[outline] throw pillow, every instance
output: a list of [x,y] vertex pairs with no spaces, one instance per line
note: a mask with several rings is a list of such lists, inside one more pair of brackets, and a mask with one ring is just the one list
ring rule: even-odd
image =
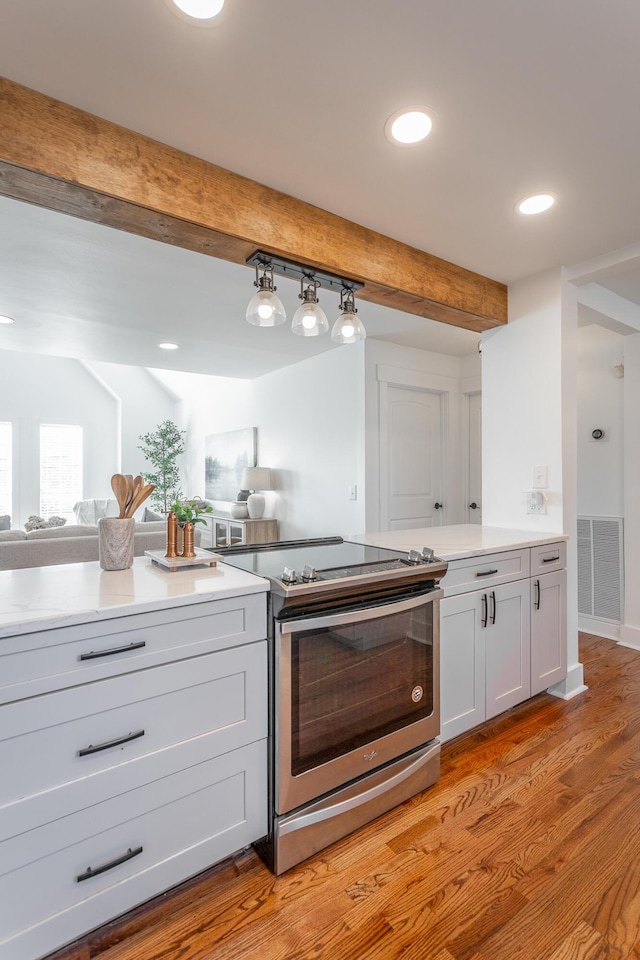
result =
[[28,533],[34,530],[53,528],[56,527],[60,527],[66,524],[66,519],[55,515],[46,520],[36,515],[30,515],[25,525],[25,529]]
[[166,519],[165,515],[152,511],[147,508],[145,508],[142,520],[142,522],[151,522],[158,521]]
[[10,515],[2,515],[0,518],[0,530],[5,531],[11,529],[11,519]]

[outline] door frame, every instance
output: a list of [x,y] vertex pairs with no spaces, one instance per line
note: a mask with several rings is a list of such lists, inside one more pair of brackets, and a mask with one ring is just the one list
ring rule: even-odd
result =
[[470,458],[469,454],[470,444],[470,431],[471,427],[470,410],[471,396],[478,394],[482,395],[482,384],[481,375],[464,378],[460,381],[460,392],[461,402],[460,439],[461,443],[460,456],[461,473],[462,481],[461,487],[462,505],[462,522],[470,522],[468,518],[468,505],[470,498]]
[[460,451],[454,435],[455,426],[459,421],[459,381],[454,378],[439,376],[424,371],[377,363],[376,376],[378,384],[378,433],[379,437],[377,470],[378,482],[378,530],[383,531],[388,529],[388,475],[384,467],[388,461],[389,447],[388,428],[388,391],[390,387],[408,388],[439,395],[441,400],[441,452],[442,478],[443,502],[442,524],[455,523],[461,507],[461,492],[457,476],[456,463],[459,459]]

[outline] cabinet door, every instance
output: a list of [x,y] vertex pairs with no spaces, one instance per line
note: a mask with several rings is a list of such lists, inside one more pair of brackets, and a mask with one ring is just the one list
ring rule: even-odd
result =
[[483,628],[481,618],[482,592],[475,592],[443,599],[440,604],[441,618],[440,634],[441,644],[441,742],[445,741],[481,723],[485,718],[485,637],[487,630]]
[[244,543],[244,533],[245,529],[244,524],[232,521],[230,521],[228,525],[228,546],[236,545]]
[[523,580],[499,586],[494,590],[487,591],[488,613],[488,623],[486,631],[486,719],[491,718],[528,698],[530,694],[530,580]]
[[566,628],[566,571],[563,570],[533,578],[531,582],[531,694],[535,695],[553,684],[565,679],[567,671]]
[[229,523],[225,520],[214,518],[213,523],[213,544],[214,548],[227,546],[230,544],[229,535]]

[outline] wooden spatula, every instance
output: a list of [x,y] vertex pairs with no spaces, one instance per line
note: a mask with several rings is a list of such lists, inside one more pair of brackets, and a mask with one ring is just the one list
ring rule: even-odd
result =
[[125,515],[127,517],[132,517],[135,512],[148,497],[152,493],[155,488],[155,484],[143,484],[134,494],[129,504],[127,505]]

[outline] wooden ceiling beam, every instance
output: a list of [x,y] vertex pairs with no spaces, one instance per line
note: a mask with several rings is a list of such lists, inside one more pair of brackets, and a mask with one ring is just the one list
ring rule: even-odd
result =
[[359,298],[479,332],[507,323],[507,286],[399,242],[309,204],[0,77],[0,194],[241,264],[257,248],[365,283]]

